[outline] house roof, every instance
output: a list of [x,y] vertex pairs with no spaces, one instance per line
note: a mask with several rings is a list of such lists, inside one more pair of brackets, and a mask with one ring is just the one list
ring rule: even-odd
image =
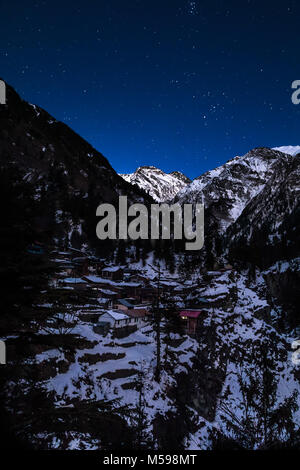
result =
[[120,295],[116,292],[108,289],[100,289],[100,292],[105,295]]
[[131,302],[127,299],[119,299],[118,302],[123,305],[127,307],[133,307],[133,303]]
[[109,310],[105,312],[105,313],[109,315],[115,320],[124,320],[129,318],[129,316],[128,315],[116,310]]
[[76,284],[83,283],[84,283],[85,285],[86,281],[80,278],[70,278],[72,277],[63,279],[63,282],[67,284],[72,283]]
[[72,257],[72,262],[75,262],[82,263],[87,260],[87,257],[74,257],[73,259]]
[[107,267],[105,268],[101,271],[108,272],[116,272],[120,270],[122,268],[118,267]]
[[184,310],[180,311],[180,316],[183,317],[185,316],[191,318],[198,318],[201,313],[201,311],[199,310]]
[[97,283],[101,284],[102,283],[104,282],[105,284],[105,280],[100,277],[92,275],[89,275],[85,276],[85,279],[90,282]]
[[95,309],[93,310],[91,309],[84,309],[80,311],[80,315],[95,315],[95,314],[100,316],[101,315],[103,314],[103,311],[98,309],[99,310]]
[[123,282],[125,281],[116,282],[109,279],[105,279],[98,276],[92,275],[88,275],[83,278],[90,282],[95,283],[106,285],[108,285],[119,288],[126,287],[140,287],[141,285],[140,283],[130,282]]

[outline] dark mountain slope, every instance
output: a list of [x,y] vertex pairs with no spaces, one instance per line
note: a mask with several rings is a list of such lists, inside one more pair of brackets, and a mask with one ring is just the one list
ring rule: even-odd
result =
[[106,158],[66,125],[56,120],[40,107],[30,104],[20,98],[13,88],[7,85],[7,104],[0,107],[0,165],[5,168],[16,166],[23,176],[25,182],[29,182],[33,185],[36,199],[40,201],[44,208],[43,215],[38,217],[36,225],[42,233],[41,238],[46,234],[56,238],[59,243],[63,245],[71,244],[78,247],[85,243],[93,244],[98,242],[95,235],[96,219],[95,214],[97,206],[101,203],[106,202],[117,204],[119,195],[127,195],[130,201],[148,202],[150,198],[140,189],[132,186],[122,179],[113,169]]

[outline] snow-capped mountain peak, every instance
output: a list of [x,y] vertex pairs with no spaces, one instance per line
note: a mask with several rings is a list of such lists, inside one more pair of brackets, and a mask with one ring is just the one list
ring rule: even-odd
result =
[[[261,191],[277,169],[283,162],[292,159],[286,152],[268,148],[256,148],[241,156],[237,156],[216,169],[208,171],[194,180],[177,194],[175,200],[181,203],[193,203],[200,202],[204,197],[205,207],[208,213],[213,219],[217,221],[218,231],[223,232],[239,217],[248,203]],[[297,154],[296,147],[293,148]]]
[[156,202],[168,202],[172,200],[180,190],[190,183],[190,179],[178,171],[175,171],[171,173],[167,173],[153,166],[140,166],[134,173],[128,174],[120,174],[121,177],[131,184],[135,184],[151,195]]
[[280,151],[280,152],[288,154],[294,156],[300,153],[300,146],[290,146],[292,145],[288,146],[275,147],[272,149],[276,150]]

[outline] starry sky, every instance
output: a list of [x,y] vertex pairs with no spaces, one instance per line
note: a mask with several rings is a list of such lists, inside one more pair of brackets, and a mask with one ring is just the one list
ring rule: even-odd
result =
[[88,0],[84,2],[64,0],[1,1],[0,56],[0,75],[18,91],[23,98],[44,108],[56,118],[65,122],[103,153],[118,172],[132,172],[140,165],[154,165],[168,172],[178,170],[193,178],[256,146],[299,145],[300,106],[291,103],[291,82],[300,78],[299,35],[300,1],[286,1],[241,0],[237,1],[135,0]]

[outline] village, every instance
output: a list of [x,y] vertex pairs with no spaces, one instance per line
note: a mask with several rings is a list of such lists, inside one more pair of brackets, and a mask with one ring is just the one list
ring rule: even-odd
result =
[[[151,322],[154,314],[155,308],[164,309],[162,299],[172,299],[174,314],[180,318],[183,331],[190,336],[195,336],[203,313],[205,313],[205,308],[210,307],[214,304],[215,300],[211,298],[201,296],[201,289],[205,289],[212,278],[232,270],[230,265],[211,271],[205,271],[203,278],[179,280],[179,275],[168,276],[165,271],[161,272],[153,268],[150,274],[148,269],[127,265],[113,265],[106,260],[82,252],[70,247],[67,251],[59,251],[55,250],[51,253],[52,259],[55,263],[57,272],[54,282],[56,288],[63,289],[68,289],[93,299],[93,303],[88,303],[79,310],[79,319],[84,322],[92,322],[95,333],[105,335],[112,330],[117,337],[124,337]],[[197,295],[193,295],[196,291]]]

